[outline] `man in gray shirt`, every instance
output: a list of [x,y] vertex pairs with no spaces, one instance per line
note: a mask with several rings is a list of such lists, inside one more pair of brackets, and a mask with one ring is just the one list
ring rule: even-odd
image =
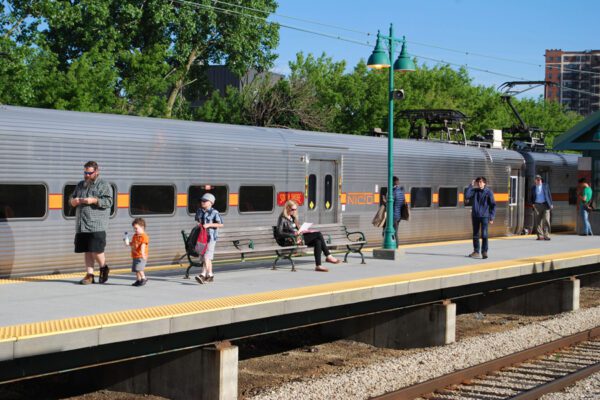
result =
[[88,161],[84,166],[84,179],[78,183],[71,196],[70,202],[71,206],[76,208],[76,233],[74,242],[76,253],[85,253],[84,259],[87,271],[86,275],[79,283],[84,284],[95,283],[94,276],[94,263],[97,262],[100,268],[99,283],[104,283],[108,280],[109,268],[106,264],[104,252],[106,241],[106,231],[113,201],[113,195],[111,186],[99,177],[99,171],[98,164],[94,161]]

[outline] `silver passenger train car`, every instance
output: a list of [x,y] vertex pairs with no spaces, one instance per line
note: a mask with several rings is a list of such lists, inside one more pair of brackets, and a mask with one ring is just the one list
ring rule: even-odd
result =
[[[382,240],[381,229],[372,227],[370,222],[379,205],[379,193],[387,181],[387,140],[382,138],[124,116],[2,106],[0,110],[0,278],[83,270],[82,256],[73,253],[75,221],[67,199],[81,178],[84,163],[91,160],[99,162],[101,177],[112,185],[115,199],[107,234],[107,263],[112,266],[127,266],[130,262],[128,249],[121,243],[123,232],[131,230],[131,220],[140,215],[147,220],[150,243],[149,265],[171,263],[184,253],[179,230],[191,228],[199,197],[207,190],[215,195],[227,228],[274,225],[284,202],[289,198],[299,200],[302,220],[318,223],[343,223],[353,230],[364,231],[371,246]],[[576,177],[576,158],[551,154],[524,156],[514,151],[460,146],[435,142],[395,140],[395,171],[406,191],[411,207],[411,220],[400,225],[399,243],[408,243],[467,238],[471,236],[470,207],[464,200],[464,190],[475,176],[486,176],[498,203],[497,216],[490,234],[496,236],[519,234],[523,231],[527,213],[525,205],[526,180],[532,175],[528,164],[531,158],[547,176],[557,199],[554,214],[560,227],[574,228],[576,213],[566,194]]]

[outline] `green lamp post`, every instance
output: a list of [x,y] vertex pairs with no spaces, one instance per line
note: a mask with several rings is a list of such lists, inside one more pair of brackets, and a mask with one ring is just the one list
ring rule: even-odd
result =
[[[390,24],[389,36],[382,35],[378,31],[376,45],[374,50],[367,62],[368,67],[376,69],[390,68],[389,73],[389,90],[388,95],[389,101],[388,132],[388,168],[387,217],[383,246],[384,251],[396,250],[396,245],[395,234],[393,224],[393,209],[394,205],[393,192],[393,165],[394,113],[394,70],[406,72],[416,70],[415,64],[406,51],[406,41],[404,36],[401,41],[393,36],[393,24]],[[395,42],[402,43],[400,55],[393,65],[393,70],[389,61],[393,59]],[[387,42],[388,51],[387,55],[384,47],[384,42]],[[390,255],[381,255],[385,258],[390,258]]]

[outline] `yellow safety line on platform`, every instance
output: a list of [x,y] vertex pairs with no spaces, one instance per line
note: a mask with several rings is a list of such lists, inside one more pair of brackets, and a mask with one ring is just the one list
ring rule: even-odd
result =
[[363,279],[266,292],[195,301],[169,305],[130,310],[87,316],[0,327],[0,342],[19,340],[30,337],[44,336],[76,331],[102,328],[193,314],[247,306],[278,301],[282,301],[327,294],[331,294],[435,278],[441,278],[498,269],[512,268],[560,260],[575,259],[586,256],[600,256],[600,249],[584,250],[478,264],[453,267],[437,270],[432,270]]

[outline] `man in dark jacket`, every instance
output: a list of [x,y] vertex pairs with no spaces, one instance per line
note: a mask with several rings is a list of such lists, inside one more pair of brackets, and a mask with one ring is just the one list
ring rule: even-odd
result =
[[404,188],[400,186],[400,182],[398,177],[394,176],[393,179],[393,199],[394,197],[393,223],[395,235],[396,246],[400,245],[399,244],[398,239],[398,230],[399,224],[401,220],[401,209],[405,202],[405,197]]
[[493,192],[486,186],[487,182],[485,177],[477,177],[468,187],[465,194],[466,200],[469,200],[472,206],[473,245],[474,251],[468,256],[472,258],[480,258],[480,252],[479,233],[481,229],[481,236],[482,240],[481,247],[481,258],[488,259],[488,223],[493,225],[496,205]]
[[529,203],[532,204],[534,213],[534,225],[537,235],[537,240],[550,240],[549,234],[550,226],[550,211],[553,207],[552,198],[549,186],[545,183],[540,175],[536,175],[535,179],[535,183],[530,189]]

